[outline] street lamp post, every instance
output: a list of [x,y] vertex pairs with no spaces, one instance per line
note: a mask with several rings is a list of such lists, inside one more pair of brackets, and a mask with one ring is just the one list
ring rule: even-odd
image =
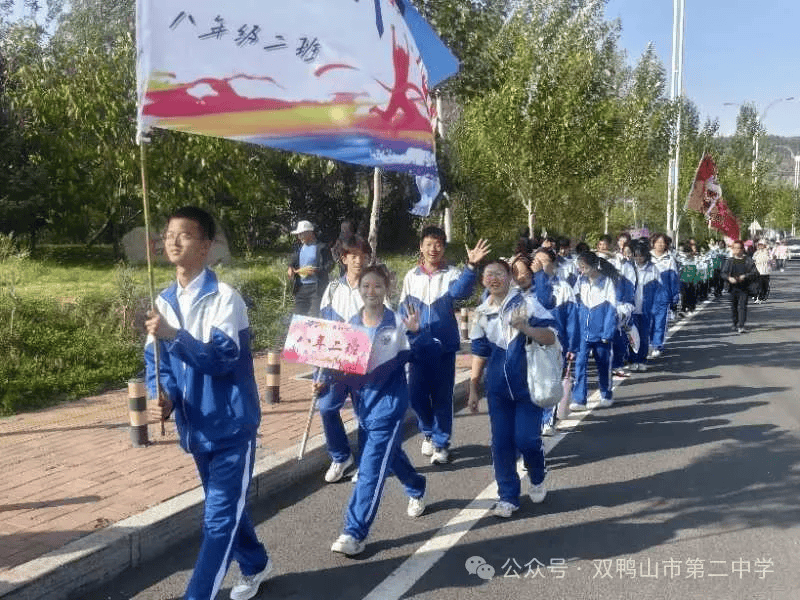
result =
[[[756,172],[759,154],[759,142],[761,126],[766,115],[770,108],[781,102],[794,100],[796,98],[792,96],[791,97],[779,98],[770,102],[756,119],[756,126],[753,135],[753,152],[752,169],[754,185],[758,176]],[[741,108],[742,104],[733,102],[725,102],[722,106],[737,106]]]

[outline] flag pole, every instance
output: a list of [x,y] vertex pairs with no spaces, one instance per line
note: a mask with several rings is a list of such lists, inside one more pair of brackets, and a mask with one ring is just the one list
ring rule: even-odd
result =
[[[150,301],[150,307],[151,311],[155,311],[155,287],[153,266],[153,262],[151,253],[150,232],[150,222],[147,177],[146,162],[146,147],[148,142],[143,135],[139,142],[140,150],[140,159],[142,186],[143,206],[145,230],[145,239],[146,257],[148,276],[148,282]],[[160,377],[159,339],[154,336],[153,353],[154,351],[154,369],[155,379],[156,399],[159,399],[161,394]],[[160,420],[161,430],[161,435],[165,436],[165,420],[162,415]]]

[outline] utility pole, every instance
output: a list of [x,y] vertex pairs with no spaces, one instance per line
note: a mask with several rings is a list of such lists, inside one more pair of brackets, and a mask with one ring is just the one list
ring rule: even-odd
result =
[[666,213],[666,231],[677,244],[678,206],[677,201],[679,182],[681,126],[682,114],[683,79],[685,15],[685,0],[673,0],[672,66],[670,80],[670,100],[679,102],[674,136],[672,142],[672,156],[669,163],[667,208]]

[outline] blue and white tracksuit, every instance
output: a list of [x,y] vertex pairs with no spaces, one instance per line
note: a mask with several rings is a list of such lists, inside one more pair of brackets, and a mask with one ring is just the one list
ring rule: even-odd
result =
[[[268,559],[264,546],[259,542],[244,505],[253,469],[256,436],[261,414],[250,349],[250,333],[246,307],[240,295],[229,286],[218,281],[213,271],[207,269],[183,290],[174,284],[159,295],[155,306],[170,326],[179,330],[172,341],[159,341],[159,367],[160,385],[173,402],[175,418],[182,448],[193,455],[205,493],[205,500],[202,542],[196,564],[184,600],[210,600],[216,596],[231,560],[238,561],[242,574],[251,575],[264,570]],[[157,398],[154,363],[154,339],[150,335],[145,348],[148,387],[151,397]],[[179,299],[179,295],[192,293],[198,291],[188,305],[188,298]],[[181,300],[190,307],[185,315],[181,309]]]
[[423,435],[430,438],[436,449],[448,448],[451,440],[453,421],[453,391],[455,376],[455,355],[460,346],[460,334],[454,312],[454,301],[471,297],[476,279],[476,271],[469,266],[461,271],[449,265],[430,274],[420,265],[407,273],[404,279],[400,300],[401,311],[405,311],[406,304],[413,304],[419,316],[421,328],[427,331],[437,343],[436,347],[412,358],[408,371],[410,403],[417,416],[419,428]]
[[[343,381],[332,381],[324,393],[319,396],[318,405],[329,454],[333,462],[344,463],[351,454],[350,446],[340,413],[348,395],[353,395],[350,389]],[[348,282],[346,275],[328,284],[322,297],[320,309],[320,318],[348,323],[361,309],[364,303],[357,286],[353,289]]]
[[667,328],[670,305],[678,302],[680,298],[680,278],[677,263],[673,255],[669,252],[665,252],[661,257],[651,254],[652,261],[658,271],[662,286],[659,294],[655,301],[651,334],[651,344],[655,349],[662,350],[664,343]]
[[556,274],[563,280],[567,282],[570,286],[574,286],[577,280],[579,274],[578,273],[575,262],[575,257],[570,255],[565,257],[558,255],[556,261]]
[[603,400],[612,400],[611,375],[611,365],[613,357],[612,340],[618,325],[617,302],[617,292],[615,282],[609,277],[601,275],[592,283],[586,276],[581,276],[575,286],[580,327],[580,344],[575,366],[575,384],[572,391],[572,399],[574,403],[585,405],[587,401],[587,372],[589,355],[593,354],[597,365],[600,393]]
[[[556,329],[564,358],[569,351],[577,355],[580,343],[580,326],[575,295],[572,286],[558,274],[550,276],[543,271],[538,271],[533,278],[533,287],[537,299],[543,307],[551,313],[555,322]],[[554,425],[556,406],[543,410],[542,425]]]
[[639,351],[635,354],[631,353],[631,362],[641,364],[646,363],[649,348],[650,332],[656,300],[662,293],[661,289],[662,285],[660,275],[654,264],[648,260],[643,266],[636,265],[638,281],[636,291],[633,321],[639,333],[640,343]]
[[636,269],[632,262],[618,254],[611,262],[618,271],[620,275],[617,285],[617,305],[618,327],[613,338],[613,351],[612,370],[622,368],[628,356],[629,341],[625,327],[630,323],[632,314],[634,310],[637,278]]
[[[402,421],[409,404],[408,387],[405,372],[405,365],[412,355],[426,350],[429,346],[436,345],[427,331],[420,330],[418,334],[408,333],[399,315],[385,307],[382,323],[376,328],[368,328],[373,344],[366,375],[357,375],[326,372],[326,377],[342,380],[356,395],[355,406],[361,429],[361,454],[358,477],[345,514],[344,532],[359,540],[366,538],[376,515],[385,481],[389,474],[395,474],[402,483],[408,496],[418,498],[425,494],[426,479],[416,471],[402,448]],[[359,313],[349,322],[366,328]]]
[[491,445],[495,476],[500,500],[519,506],[520,482],[516,467],[517,455],[521,453],[532,484],[539,484],[545,479],[545,460],[540,435],[542,409],[531,401],[527,380],[526,336],[509,325],[512,311],[525,304],[531,327],[546,327],[555,330],[555,323],[551,314],[530,294],[523,294],[512,288],[500,306],[491,303],[491,297],[476,309],[476,319],[470,334],[473,354],[487,359],[485,373],[485,386],[492,434]]

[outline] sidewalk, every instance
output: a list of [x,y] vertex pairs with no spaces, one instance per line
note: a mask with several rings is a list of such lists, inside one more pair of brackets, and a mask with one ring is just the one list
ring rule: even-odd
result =
[[[150,446],[135,449],[130,444],[127,390],[118,390],[33,413],[0,419],[0,572],[0,599],[65,598],[113,573],[138,564],[186,536],[199,532],[202,497],[193,460],[178,447],[173,421],[168,422],[166,435],[162,438],[158,424],[149,425]],[[302,436],[310,402],[309,366],[282,363],[280,404],[263,404],[252,496],[265,497],[312,473],[319,476],[328,463],[318,415],[314,419],[305,460],[296,461],[297,448]],[[253,362],[262,399],[266,381],[266,356],[256,356]],[[469,355],[457,356],[457,383],[468,379]],[[356,430],[350,406],[341,412],[348,432]]]

